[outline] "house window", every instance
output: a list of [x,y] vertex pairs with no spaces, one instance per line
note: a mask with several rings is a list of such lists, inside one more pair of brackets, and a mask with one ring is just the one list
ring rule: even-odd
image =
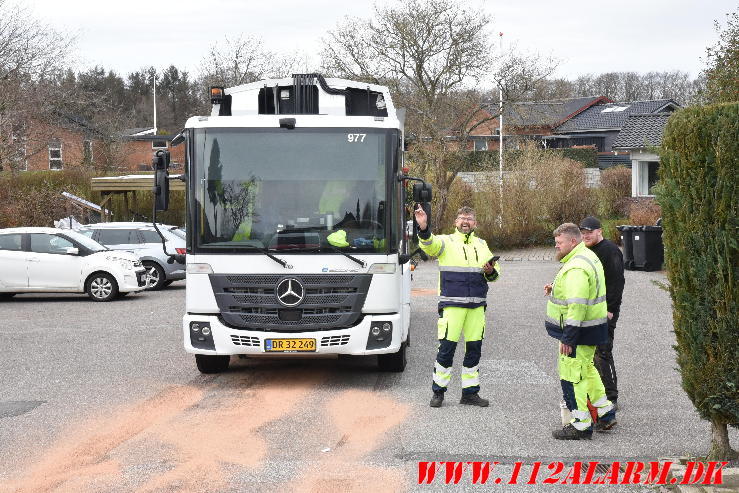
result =
[[639,161],[637,166],[637,185],[636,196],[654,196],[654,187],[658,181],[658,177],[659,161]]
[[83,143],[83,159],[84,163],[88,164],[93,162],[93,146],[91,140],[84,140]]
[[474,151],[487,151],[488,149],[488,144],[487,140],[481,139],[476,139],[472,142],[474,142]]
[[166,149],[168,148],[166,140],[156,140],[152,141],[152,149]]
[[49,143],[48,151],[49,153],[49,169],[54,170],[59,170],[63,168],[62,153],[62,143],[60,142]]

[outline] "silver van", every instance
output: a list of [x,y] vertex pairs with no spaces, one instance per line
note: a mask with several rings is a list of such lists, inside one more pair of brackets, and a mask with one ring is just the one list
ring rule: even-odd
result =
[[[140,258],[147,272],[147,290],[158,290],[186,277],[185,265],[175,262],[170,263],[169,258],[163,251],[161,238],[151,223],[137,222],[111,222],[84,225],[78,229],[79,232],[114,250],[124,250],[132,252]],[[169,253],[185,254],[185,238],[183,232],[176,226],[158,224],[159,229],[166,238],[166,248]]]

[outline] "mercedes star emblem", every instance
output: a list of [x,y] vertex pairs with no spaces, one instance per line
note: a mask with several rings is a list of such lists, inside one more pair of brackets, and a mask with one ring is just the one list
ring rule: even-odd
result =
[[279,302],[284,305],[292,307],[298,305],[303,300],[305,292],[302,284],[297,280],[293,278],[287,278],[279,282],[277,286],[277,297]]

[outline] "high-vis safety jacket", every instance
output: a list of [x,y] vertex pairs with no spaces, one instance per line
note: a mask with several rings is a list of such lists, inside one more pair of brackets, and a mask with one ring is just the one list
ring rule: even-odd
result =
[[486,300],[488,289],[488,282],[496,280],[500,272],[499,263],[494,263],[495,270],[489,275],[484,274],[483,267],[493,256],[485,241],[477,237],[474,232],[466,234],[457,230],[451,235],[433,235],[427,230],[419,232],[420,248],[429,255],[437,257],[440,271],[439,286],[439,309],[450,306],[473,308],[486,305]]
[[581,242],[566,256],[561,261],[563,265],[554,280],[551,295],[547,305],[547,313],[545,326],[549,335],[570,346],[583,345],[598,345],[607,343],[608,339],[607,313],[605,280],[602,266],[597,256]]

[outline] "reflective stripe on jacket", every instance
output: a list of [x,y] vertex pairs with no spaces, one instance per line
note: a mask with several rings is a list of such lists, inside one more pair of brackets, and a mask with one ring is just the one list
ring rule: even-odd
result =
[[547,312],[545,327],[549,335],[570,346],[604,344],[608,342],[608,327],[605,280],[602,266],[597,256],[581,242],[566,256],[561,261],[563,265],[554,280],[551,295],[547,305]]
[[486,305],[486,300],[488,288],[487,283],[495,280],[500,272],[500,265],[495,263],[495,271],[491,276],[486,276],[483,271],[483,267],[493,256],[485,241],[477,237],[474,233],[466,234],[457,230],[451,235],[436,235],[430,234],[424,239],[423,234],[419,235],[419,243],[423,251],[432,256],[438,257],[440,273],[439,280],[439,309],[449,306],[472,308]]

